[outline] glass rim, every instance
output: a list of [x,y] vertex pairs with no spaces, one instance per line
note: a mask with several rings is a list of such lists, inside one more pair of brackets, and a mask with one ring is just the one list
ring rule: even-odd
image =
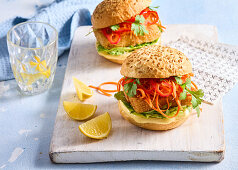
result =
[[[53,43],[58,41],[58,33],[56,29],[56,28],[49,24],[45,22],[35,21],[28,21],[24,22],[17,24],[10,29],[7,33],[7,41],[12,45],[19,48],[28,49],[40,49],[48,47],[52,45]],[[18,45],[14,43],[10,40],[10,34],[12,31],[12,30],[21,25],[28,24],[28,23],[32,24],[36,23],[34,24],[41,24],[46,25],[52,28],[56,34],[54,39],[46,45],[45,45],[41,47],[33,48],[29,47],[25,47]]]

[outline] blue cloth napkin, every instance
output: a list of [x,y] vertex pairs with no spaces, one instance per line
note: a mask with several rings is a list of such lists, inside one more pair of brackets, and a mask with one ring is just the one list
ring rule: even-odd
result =
[[9,29],[13,26],[19,23],[27,21],[39,21],[46,22],[53,26],[58,30],[59,36],[59,55],[63,54],[63,51],[69,48],[74,32],[78,26],[87,25],[91,25],[91,19],[90,13],[88,9],[92,8],[92,6],[96,6],[97,3],[96,0],[92,1],[80,0],[56,0],[56,1],[47,6],[42,7],[38,9],[36,14],[30,18],[24,18],[17,16],[0,23],[0,81],[12,79],[14,78],[11,68],[9,58],[8,49],[7,51],[6,35]]

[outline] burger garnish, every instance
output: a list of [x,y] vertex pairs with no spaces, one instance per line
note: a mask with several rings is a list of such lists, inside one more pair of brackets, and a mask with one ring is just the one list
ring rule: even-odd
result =
[[[190,77],[194,74],[187,74],[180,77],[171,77],[162,79],[160,78],[140,78],[142,79],[124,77],[120,79],[119,83],[123,90],[123,93],[121,92],[116,93],[115,96],[118,99],[125,97],[127,100],[123,100],[124,104],[128,105],[129,97],[135,97],[144,100],[148,105],[151,109],[156,111],[164,117],[167,118],[172,118],[177,116],[182,109],[182,103],[191,103],[192,107],[197,110],[198,117],[200,113],[199,106],[202,101],[203,94],[202,89],[198,90],[194,82],[192,82]],[[170,110],[170,106],[177,107],[176,112],[173,116],[169,116]]]
[[[131,53],[125,60],[122,65],[121,71],[120,71],[123,76],[118,82],[109,82],[103,83],[98,87],[94,87],[102,94],[110,96],[109,92],[118,92],[113,96],[117,99],[120,112],[123,117],[134,125],[147,129],[154,130],[168,130],[177,127],[186,121],[193,109],[197,111],[198,118],[200,114],[200,106],[203,100],[202,98],[204,94],[191,79],[193,75],[192,70],[192,66],[188,58],[181,52],[175,49],[168,47],[155,45],[151,45],[137,50]],[[117,90],[106,90],[101,87],[105,84],[112,84],[117,86]]]
[[126,53],[127,53],[131,52],[137,49],[139,49],[143,47],[155,44],[158,42],[158,39],[155,40],[151,42],[146,43],[138,44],[134,46],[124,47],[116,47],[111,49],[107,49],[102,46],[103,45],[98,44],[97,48],[98,52],[106,52],[108,54],[117,56],[122,55]]
[[121,64],[128,55],[133,51],[140,48],[157,43],[160,38],[161,34],[166,27],[162,26],[158,14],[155,10],[150,7],[151,0],[103,0],[95,9],[91,18],[92,23],[93,27],[93,31],[96,38],[96,46],[98,54],[113,62]]
[[103,34],[111,44],[115,44],[119,43],[121,35],[122,34],[129,33],[133,33],[137,36],[140,35],[142,36],[149,33],[147,29],[145,28],[148,26],[156,24],[160,29],[160,30],[162,33],[164,28],[165,30],[165,27],[161,25],[161,20],[160,22],[158,14],[157,12],[152,10],[148,7],[142,11],[141,12],[140,14],[132,17],[131,19],[127,20],[126,21],[119,24],[114,25],[104,28],[101,29],[101,30]]
[[[114,96],[116,99],[122,101],[125,106],[129,109],[132,114],[143,116],[147,118],[165,118],[170,119],[179,115],[179,113],[183,114],[185,110],[192,108],[196,110],[199,118],[200,113],[200,109],[199,107],[202,102],[202,98],[204,94],[190,78],[193,76],[191,64],[185,55],[178,50],[167,47],[152,45],[136,51],[129,56],[124,62],[122,66],[121,73],[125,76],[121,78],[118,83],[110,82],[102,83],[99,87],[89,86],[96,89],[102,94],[109,96],[111,96],[110,92],[117,92]],[[102,89],[101,86],[107,84],[117,85],[117,90],[110,90]],[[138,78],[132,78],[133,75]]]

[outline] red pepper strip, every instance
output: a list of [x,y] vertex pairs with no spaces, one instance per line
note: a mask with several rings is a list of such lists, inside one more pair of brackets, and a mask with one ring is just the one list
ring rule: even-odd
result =
[[119,42],[121,38],[119,33],[116,33],[114,32],[109,28],[108,27],[106,28],[101,29],[103,34],[104,34],[104,35],[108,40],[111,44],[118,44],[118,42]]
[[181,105],[179,100],[176,94],[176,87],[173,81],[172,83],[173,91],[172,95],[173,93],[173,96],[175,99],[178,106],[178,108],[176,114],[172,116],[169,116],[163,113],[161,109],[160,111],[160,108],[158,108],[160,107],[153,109],[157,111],[167,118],[172,118],[177,116],[181,108]]
[[131,23],[128,23],[124,22],[119,24],[120,28],[117,30],[113,32],[120,33],[131,31]]
[[159,18],[158,13],[155,11],[148,11],[148,12],[143,14],[144,18],[146,19],[145,24],[146,25],[148,25],[146,26],[152,25],[158,22]]
[[151,95],[153,95],[155,90],[150,86],[148,87],[150,88],[141,87],[145,92]]
[[146,8],[145,9],[141,11],[140,15],[144,15],[142,14],[149,12],[147,11],[151,11],[148,7]]
[[154,79],[150,79],[149,81],[144,80],[144,81],[145,82],[141,81],[141,84],[143,84],[143,87],[140,88],[143,88],[145,92],[149,94],[154,95],[155,89],[155,85],[156,83],[152,80]]
[[132,17],[128,20],[125,21],[131,23],[135,22],[135,17],[136,16]]

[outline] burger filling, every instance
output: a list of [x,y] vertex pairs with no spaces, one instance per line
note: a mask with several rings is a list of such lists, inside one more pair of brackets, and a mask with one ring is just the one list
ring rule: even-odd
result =
[[115,98],[122,101],[129,111],[133,114],[139,115],[148,118],[172,118],[184,113],[186,109],[190,109],[191,107],[197,111],[198,117],[200,113],[199,107],[202,101],[202,98],[204,94],[202,90],[197,88],[196,84],[191,81],[192,74],[187,74],[181,77],[171,77],[162,79],[152,78],[139,78],[141,79],[124,77],[119,80],[119,91],[122,86],[122,90],[115,94]]
[[134,46],[122,47],[118,47],[110,49],[105,48],[100,44],[97,45],[97,50],[100,52],[106,52],[107,54],[114,55],[122,55],[128,52],[131,52],[137,49],[139,49],[145,46],[156,44],[158,41],[158,39],[155,40],[151,42],[148,42],[140,44],[138,44]]
[[[98,49],[98,51],[103,51],[111,55],[120,55],[134,50],[140,48],[144,46],[153,44],[156,42],[160,35],[158,32],[163,32],[163,28],[164,30],[166,28],[161,25],[161,22],[159,18],[158,13],[148,6],[147,8],[142,11],[141,12],[141,13],[122,23],[114,25],[104,28],[98,30],[94,30],[96,36],[99,42]],[[142,36],[149,35],[151,31],[153,35],[153,38],[155,34],[156,36],[156,40],[154,39],[152,40],[151,39],[151,36],[147,36],[149,37],[147,39],[152,41],[148,41],[143,40],[146,38],[141,38],[143,39],[136,42],[139,42],[144,41],[144,42],[142,43],[136,43],[135,45],[136,39],[134,43],[129,45],[125,47],[121,41],[125,41],[125,39],[128,39],[128,34],[130,38],[131,37],[134,36],[138,39],[140,38],[137,38]],[[106,43],[102,40],[106,39],[108,43]],[[119,44],[121,48],[117,49]],[[109,47],[112,49],[108,49],[104,47]],[[124,43],[128,45],[128,41]],[[157,32],[158,33],[153,33],[153,32]],[[156,29],[156,31],[152,30]]]

